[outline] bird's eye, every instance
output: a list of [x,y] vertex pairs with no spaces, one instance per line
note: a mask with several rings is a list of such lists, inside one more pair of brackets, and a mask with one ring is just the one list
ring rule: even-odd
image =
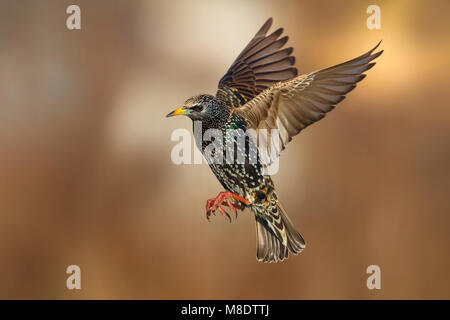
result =
[[196,105],[191,108],[192,110],[197,112],[201,112],[203,108],[201,105]]

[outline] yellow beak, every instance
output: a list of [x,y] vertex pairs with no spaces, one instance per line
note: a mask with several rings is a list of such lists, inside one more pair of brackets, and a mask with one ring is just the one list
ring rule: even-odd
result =
[[170,117],[178,115],[184,115],[186,110],[183,105],[183,107],[178,108],[166,115],[166,117]]

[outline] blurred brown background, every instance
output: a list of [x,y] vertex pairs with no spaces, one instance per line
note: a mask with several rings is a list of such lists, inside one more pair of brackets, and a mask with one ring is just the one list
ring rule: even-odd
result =
[[[450,298],[450,192],[449,27],[447,17],[450,7],[449,1],[164,1],[2,1],[0,14],[0,298],[14,298],[285,299],[336,298],[341,299]],[[280,264],[256,263],[254,219],[248,210],[231,224],[219,215],[208,224],[204,210],[205,201],[222,189],[206,165],[175,166],[170,160],[171,132],[178,127],[192,129],[188,118],[165,119],[165,115],[188,97],[201,92],[214,93],[220,77],[266,19],[274,16],[274,29],[283,26],[295,51],[299,71],[304,73],[340,63],[364,53],[382,39],[385,52],[363,82],[331,114],[299,135],[282,154],[280,171],[274,178],[285,208],[306,239],[308,248],[300,255]],[[67,265],[80,265],[82,274],[82,291],[68,291],[65,286]],[[382,267],[381,291],[366,289],[366,267],[374,263]],[[66,6],[75,3],[81,7],[81,30],[68,31],[66,27]],[[381,30],[366,29],[367,5],[378,4],[381,8]]]

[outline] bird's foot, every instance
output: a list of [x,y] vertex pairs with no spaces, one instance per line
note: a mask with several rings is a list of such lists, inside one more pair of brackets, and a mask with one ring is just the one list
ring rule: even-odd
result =
[[244,205],[248,205],[251,203],[247,199],[228,191],[218,193],[217,198],[208,199],[206,203],[206,216],[209,222],[211,214],[215,214],[217,210],[224,216],[228,218],[231,223],[231,217],[221,206],[227,206],[230,210],[235,212],[237,218],[237,209],[244,210]]

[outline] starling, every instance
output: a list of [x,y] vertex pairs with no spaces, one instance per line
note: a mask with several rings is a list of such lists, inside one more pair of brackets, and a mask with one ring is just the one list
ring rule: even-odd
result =
[[[288,36],[280,37],[284,29],[280,28],[267,36],[272,23],[271,17],[264,24],[240,54],[219,82],[216,96],[205,94],[197,95],[186,100],[183,106],[171,112],[166,116],[185,115],[194,121],[200,121],[202,136],[208,129],[217,129],[223,134],[223,152],[229,152],[228,143],[236,144],[238,136],[228,134],[231,130],[243,132],[251,128],[257,133],[263,130],[277,129],[278,147],[274,152],[278,154],[292,138],[309,125],[321,119],[330,111],[366,76],[362,73],[372,68],[375,63],[371,62],[384,51],[374,52],[380,43],[370,51],[354,59],[332,67],[298,76],[292,47],[282,49],[288,40]],[[205,154],[208,142],[200,136],[195,137],[196,144],[201,150],[213,172],[226,191],[220,192],[216,198],[207,200],[206,207],[207,218],[219,211],[222,215],[230,217],[223,206],[227,207],[233,211],[249,208],[254,212],[256,223],[257,245],[257,261],[272,262],[282,261],[290,255],[300,253],[305,247],[305,241],[296,229],[280,203],[276,189],[270,175],[265,173],[266,163],[261,162],[260,147],[252,136],[246,135],[245,148],[233,146],[233,150],[243,153],[244,161],[211,161],[211,155],[207,158]],[[256,161],[250,150],[254,144],[258,145]]]

